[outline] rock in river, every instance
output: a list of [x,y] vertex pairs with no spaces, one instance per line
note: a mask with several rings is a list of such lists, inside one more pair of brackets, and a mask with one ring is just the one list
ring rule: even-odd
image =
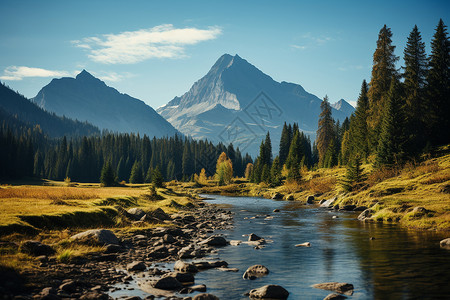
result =
[[278,285],[267,285],[250,291],[249,296],[252,299],[287,299],[289,295],[288,291],[282,287]]
[[353,291],[354,288],[352,284],[346,283],[332,282],[328,282],[326,283],[314,284],[312,287],[316,288],[321,289],[329,290],[348,295],[352,295]]
[[264,238],[260,237],[257,235],[253,233],[251,233],[248,237],[248,241],[258,241],[263,239]]
[[441,240],[440,243],[440,247],[448,249],[450,249],[450,238],[446,238],[448,239]]
[[244,272],[243,277],[245,279],[249,279],[251,280],[265,276],[269,274],[269,272],[268,268],[262,265],[254,265],[250,267]]
[[295,247],[310,247],[311,246],[310,242],[304,242],[306,243],[296,244]]
[[203,294],[199,294],[194,297],[193,300],[218,300],[220,299],[216,296],[212,294],[202,293]]
[[177,260],[174,266],[174,270],[177,271],[186,273],[187,272],[195,273],[198,272],[198,268],[195,265],[184,262],[180,260]]
[[130,271],[144,271],[146,269],[146,265],[142,262],[136,261],[135,262],[129,263],[127,266],[127,270]]
[[307,199],[306,203],[309,204],[313,204],[315,199],[313,195],[311,195],[307,197]]
[[158,289],[169,290],[176,290],[182,288],[182,285],[176,278],[172,277],[162,277],[155,282],[153,283],[153,287]]
[[341,300],[346,299],[348,298],[340,294],[333,293],[328,295],[322,300]]
[[199,245],[203,245],[205,244],[211,246],[226,246],[227,244],[227,243],[226,239],[220,236],[212,236],[198,243]]

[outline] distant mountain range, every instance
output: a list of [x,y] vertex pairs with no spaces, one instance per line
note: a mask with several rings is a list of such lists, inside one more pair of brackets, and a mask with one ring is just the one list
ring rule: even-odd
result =
[[[215,142],[232,143],[243,151],[247,151],[253,155],[257,153],[260,144],[268,130],[271,135],[274,153],[278,151],[278,144],[283,124],[297,122],[301,130],[314,139],[317,128],[321,99],[314,95],[306,92],[301,85],[285,82],[277,82],[248,62],[237,55],[233,56],[226,54],[219,58],[206,75],[195,83],[190,90],[180,97],[176,97],[165,105],[156,110],[181,132],[198,139],[206,138]],[[333,118],[342,121],[355,110],[349,103],[342,99],[332,107]]]
[[71,118],[89,122],[100,128],[115,132],[128,133],[132,132],[151,137],[155,137],[172,136],[179,132],[152,108],[140,100],[119,92],[93,76],[84,69],[76,78],[66,78],[54,79],[46,86],[41,89],[37,95],[32,100],[40,107],[48,111]]
[[42,131],[51,137],[72,136],[88,136],[94,134],[101,134],[98,128],[86,122],[75,121],[65,117],[61,117],[46,111],[39,107],[28,99],[2,84],[0,84],[0,120],[1,120],[11,127],[23,127],[32,128],[39,124]]

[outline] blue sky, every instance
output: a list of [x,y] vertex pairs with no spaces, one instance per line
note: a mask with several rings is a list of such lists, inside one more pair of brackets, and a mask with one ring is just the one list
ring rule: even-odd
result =
[[440,17],[449,26],[450,1],[212,1],[55,1],[32,1],[0,0],[0,80],[27,97],[34,97],[53,77],[74,76],[84,68],[120,91],[142,100],[156,108],[187,91],[193,83],[202,77],[223,53],[238,54],[277,81],[286,81],[300,84],[308,91],[322,98],[327,94],[332,103],[342,98],[352,102],[356,100],[363,79],[370,80],[372,58],[379,30],[386,23],[392,30],[396,54],[402,56],[407,37],[416,23],[430,53],[430,41]]

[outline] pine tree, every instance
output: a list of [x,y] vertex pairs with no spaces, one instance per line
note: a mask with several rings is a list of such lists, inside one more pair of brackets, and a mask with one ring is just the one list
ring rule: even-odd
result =
[[182,158],[182,174],[185,175],[189,175],[194,173],[194,169],[192,156],[190,146],[187,140],[184,145],[183,153]]
[[106,187],[116,185],[116,176],[110,163],[108,162],[109,163],[105,163],[102,169],[100,179],[101,184]]
[[159,168],[159,166],[155,166],[157,167],[153,170],[152,178],[152,182],[153,186],[158,187],[163,187],[163,177]]
[[431,112],[427,115],[428,129],[428,134],[431,138],[431,142],[435,145],[445,144],[450,142],[450,91],[450,43],[447,34],[447,30],[442,19],[440,19],[431,43],[431,55],[429,64],[427,96],[427,110]]
[[369,136],[367,123],[369,104],[368,95],[368,86],[365,80],[363,80],[354,115],[350,124],[350,132],[349,143],[350,151],[360,155],[365,161],[369,155],[369,141],[368,136]]
[[283,127],[280,140],[279,151],[279,156],[280,164],[283,165],[286,161],[287,157],[289,153],[290,142],[290,134],[287,127],[286,122],[285,122]]
[[152,182],[153,168],[151,164],[149,164],[149,167],[148,167],[144,181],[146,183],[150,183]]
[[379,167],[384,166],[391,167],[397,164],[401,164],[404,156],[404,148],[405,138],[404,134],[405,122],[399,84],[400,84],[397,80],[393,80],[390,89],[388,93],[386,106],[384,111],[383,120],[376,160],[376,166]]
[[379,32],[376,49],[373,56],[373,65],[370,84],[370,88],[368,92],[369,102],[369,107],[370,105],[368,122],[371,133],[371,147],[376,148],[379,135],[379,130],[381,122],[383,109],[386,105],[386,97],[389,90],[392,79],[397,79],[398,75],[397,70],[395,65],[399,58],[393,53],[396,47],[392,45],[392,30],[385,25]]
[[319,165],[323,164],[323,160],[331,142],[335,137],[335,128],[334,121],[332,117],[332,112],[331,107],[328,101],[328,97],[326,95],[321,104],[321,112],[319,116],[316,144],[319,156]]
[[417,152],[423,149],[425,141],[425,133],[424,129],[425,125],[423,114],[425,110],[424,101],[424,89],[426,84],[427,68],[428,63],[425,51],[425,44],[422,40],[419,30],[415,25],[408,38],[404,53],[404,58],[405,64],[403,76],[404,80],[405,102],[405,114],[407,126],[408,149],[410,153]]
[[362,164],[362,160],[360,156],[356,155],[352,162],[351,162],[347,168],[346,174],[342,182],[341,181],[341,185],[346,192],[349,192],[354,190],[358,188],[359,184],[364,181],[366,177],[363,173]]
[[140,161],[138,161],[136,160],[132,167],[131,174],[129,180],[130,183],[142,183],[144,182],[143,173]]
[[281,183],[281,167],[280,160],[278,156],[277,155],[273,161],[272,166],[270,170],[270,183],[274,186],[279,186]]

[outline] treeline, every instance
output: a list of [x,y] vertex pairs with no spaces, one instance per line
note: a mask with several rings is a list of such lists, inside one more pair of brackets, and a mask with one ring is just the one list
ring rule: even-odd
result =
[[26,127],[22,128],[12,127],[4,121],[0,130],[0,144],[1,148],[0,159],[1,166],[0,178],[9,179],[30,176],[55,180],[63,180],[69,177],[72,181],[85,182],[99,182],[102,166],[109,165],[112,169],[116,180],[136,183],[151,182],[154,171],[157,167],[165,180],[189,180],[195,173],[199,173],[203,167],[210,176],[214,174],[217,157],[224,151],[232,162],[235,176],[244,176],[244,166],[253,160],[249,155],[243,156],[239,149],[235,149],[232,145],[226,146],[222,144],[215,145],[207,141],[198,141],[178,136],[153,139],[133,134],[115,134],[105,133],[101,136],[94,136],[88,137],[51,139],[43,135],[38,126],[33,130]]
[[253,164],[247,164],[245,175],[253,182],[264,182],[274,185],[280,184],[282,179],[298,182],[301,178],[301,170],[305,168],[328,168],[338,165],[352,166],[349,177],[361,179],[360,166],[363,162],[373,163],[376,168],[391,168],[400,166],[407,161],[420,158],[420,154],[429,153],[435,147],[450,143],[450,45],[446,27],[441,18],[431,42],[431,55],[427,57],[419,30],[415,25],[408,38],[403,57],[406,65],[399,69],[395,66],[400,57],[395,55],[391,29],[385,25],[380,31],[373,59],[372,75],[370,83],[363,81],[355,112],[341,124],[333,119],[331,106],[326,95],[322,102],[316,139],[312,147],[308,137],[298,131],[298,125],[284,125],[280,142],[279,155],[272,160],[271,143],[269,133],[261,145],[259,155]]
[[310,168],[317,163],[317,152],[311,149],[311,142],[309,137],[299,130],[298,124],[288,125],[285,123],[282,130],[279,147],[279,155],[273,159],[272,154],[272,143],[268,132],[265,139],[261,144],[259,154],[255,161],[255,164],[247,164],[245,174],[250,181],[256,183],[264,182],[275,186],[281,184],[283,178],[290,180],[298,181],[301,179],[300,170],[303,168]]
[[[449,54],[450,46],[446,27],[441,19],[431,42],[431,55],[427,57],[419,30],[415,25],[408,38],[403,57],[405,65],[398,70],[396,63],[400,58],[394,54],[395,47],[392,43],[392,31],[386,25],[380,30],[376,49],[373,56],[373,69],[370,83],[363,81],[355,112],[351,116],[348,124],[343,124],[340,132],[333,131],[334,124],[327,99],[323,100],[317,137],[317,144],[320,166],[345,165],[351,164],[358,158],[366,162],[371,162],[377,167],[388,167],[400,166],[406,161],[416,159],[423,153],[428,153],[434,147],[450,143],[450,58]],[[329,160],[330,154],[332,158],[330,165]]]

